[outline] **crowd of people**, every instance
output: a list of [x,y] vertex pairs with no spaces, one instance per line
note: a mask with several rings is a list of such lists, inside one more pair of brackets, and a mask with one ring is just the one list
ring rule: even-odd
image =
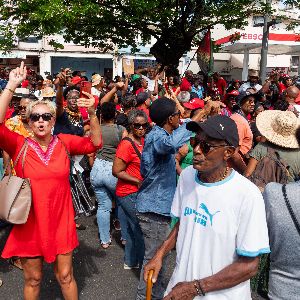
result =
[[[260,82],[258,71],[250,70],[247,82],[235,80],[228,82],[216,72],[208,76],[200,72],[196,75],[188,69],[181,78],[176,71],[154,67],[136,69],[134,74],[109,80],[95,73],[90,79],[68,68],[53,76],[42,77],[33,73],[23,63],[0,80],[1,91],[0,98],[0,145],[5,173],[31,179],[32,204],[26,224],[13,225],[1,256],[24,272],[24,299],[38,299],[41,287],[43,262],[54,263],[54,271],[65,299],[78,299],[77,285],[73,273],[72,252],[78,245],[76,229],[85,229],[76,219],[79,214],[95,214],[99,231],[99,246],[109,252],[111,243],[111,219],[116,229],[121,230],[121,240],[124,247],[124,269],[140,269],[140,278],[136,296],[137,300],[146,299],[147,279],[153,269],[152,299],[178,300],[199,299],[251,299],[250,279],[260,270],[269,274],[269,283],[266,289],[270,299],[299,299],[300,281],[298,255],[300,248],[300,212],[298,203],[300,188],[300,93],[298,83],[275,68],[264,82]],[[176,265],[170,281],[166,282],[166,256],[176,247]],[[26,150],[24,161],[14,162],[25,144]],[[262,255],[271,263],[263,270],[259,266]],[[87,92],[83,88],[87,82],[92,88]]]

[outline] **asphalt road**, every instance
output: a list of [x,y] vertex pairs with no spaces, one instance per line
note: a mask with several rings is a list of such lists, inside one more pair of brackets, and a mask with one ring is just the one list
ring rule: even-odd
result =
[[[120,233],[116,231],[112,231],[113,242],[110,248],[105,250],[100,247],[97,228],[94,222],[95,217],[82,218],[79,221],[88,227],[83,231],[78,231],[80,246],[75,251],[73,260],[75,277],[78,285],[79,294],[79,298],[83,300],[97,299],[98,300],[108,300],[113,299],[124,300],[135,299],[136,288],[139,280],[139,270],[123,270],[123,259],[124,251],[120,242]],[[23,276],[21,271],[11,266],[6,260],[0,259],[0,277],[3,281],[3,285],[0,288],[0,300],[9,300],[22,299]],[[40,299],[54,300],[63,299],[59,286],[54,276],[52,264],[44,264],[44,274]],[[7,235],[7,230],[0,230],[0,250],[2,251]],[[174,259],[174,252],[170,259],[170,275]]]
[[[120,232],[112,230],[112,235],[113,241],[111,247],[105,250],[100,247],[97,228],[94,222],[95,217],[82,217],[79,222],[86,225],[87,229],[83,231],[78,231],[80,246],[75,251],[73,260],[75,277],[78,285],[79,295],[80,300],[88,300],[92,299],[103,300],[134,300],[137,286],[139,279],[139,270],[123,270],[123,259],[124,251],[120,242]],[[15,300],[22,299],[23,280],[22,271],[11,266],[6,260],[0,259],[0,277],[3,281],[3,285],[0,288],[0,300]],[[44,274],[40,299],[45,300],[59,300],[63,299],[59,286],[54,276],[52,264],[44,264]],[[7,229],[0,229],[0,251],[2,251],[8,233]],[[170,276],[174,267],[175,259],[175,252],[173,251],[167,263],[169,272],[168,276]],[[261,298],[253,295],[253,300],[260,300]]]

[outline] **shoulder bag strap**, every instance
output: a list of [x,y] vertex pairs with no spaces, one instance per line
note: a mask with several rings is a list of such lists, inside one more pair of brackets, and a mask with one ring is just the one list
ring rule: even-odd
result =
[[[13,169],[14,169],[18,162],[23,152],[22,165],[22,171],[24,176],[24,169],[25,157],[27,152],[28,144],[27,140],[25,139],[24,143],[17,156],[15,162],[13,162],[12,170]],[[10,160],[6,166],[5,166],[2,178],[1,177],[1,181],[4,177],[10,163]],[[9,177],[13,176],[12,175],[12,173],[10,171]]]
[[24,166],[27,152],[28,148],[28,143],[26,139],[25,138],[25,143],[26,145],[23,153],[22,162],[22,172],[24,178]]
[[290,176],[289,167],[289,166],[286,161],[281,158],[279,153],[275,149],[268,147],[267,148],[268,156],[271,157],[276,158],[285,169],[287,177],[288,176]]
[[297,230],[299,235],[300,235],[300,226],[297,218],[293,210],[289,200],[287,196],[286,187],[285,183],[282,187],[282,191],[286,205],[290,214],[294,224]]
[[133,141],[133,140],[128,137],[124,137],[126,138],[123,138],[123,140],[126,140],[130,142],[139,158],[140,160],[141,158],[141,153],[138,149]]

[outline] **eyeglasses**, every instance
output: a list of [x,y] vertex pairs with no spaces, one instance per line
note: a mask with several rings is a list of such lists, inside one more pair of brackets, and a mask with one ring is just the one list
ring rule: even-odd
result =
[[178,111],[174,113],[170,116],[179,116],[181,114],[180,111]]
[[142,129],[140,128],[144,129],[144,130],[148,128],[148,123],[142,123],[144,124],[137,123],[133,123],[134,130],[135,129]]
[[25,106],[20,105],[17,107],[19,111],[26,110],[27,107]]
[[208,143],[204,140],[197,139],[196,137],[191,137],[190,139],[190,143],[194,150],[199,144],[201,150],[204,155],[206,155],[211,151],[214,149],[220,148],[223,147],[231,147],[231,146],[227,144],[217,145],[212,145]]
[[30,115],[30,120],[34,122],[36,122],[40,120],[40,118],[42,118],[44,122],[45,121],[50,121],[53,116],[51,113],[44,113],[42,114],[34,113]]

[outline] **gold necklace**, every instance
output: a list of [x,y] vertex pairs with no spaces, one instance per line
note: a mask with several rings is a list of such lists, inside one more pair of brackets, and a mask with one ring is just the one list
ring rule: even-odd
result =
[[[225,169],[223,176],[218,180],[213,182],[223,181],[227,176],[230,170],[231,169],[227,166]],[[200,177],[200,173],[198,172],[197,176],[200,181],[202,181]]]
[[67,113],[69,115],[73,117],[77,117],[77,118],[81,117],[81,115],[80,111],[72,111],[67,107],[66,106],[65,110]]
[[223,175],[220,181],[224,180],[227,176],[230,169],[228,166],[227,166]]
[[72,124],[77,127],[80,126],[81,126],[81,114],[78,110],[78,112],[74,112],[70,110],[66,107],[65,110],[67,114],[68,119],[70,122]]

